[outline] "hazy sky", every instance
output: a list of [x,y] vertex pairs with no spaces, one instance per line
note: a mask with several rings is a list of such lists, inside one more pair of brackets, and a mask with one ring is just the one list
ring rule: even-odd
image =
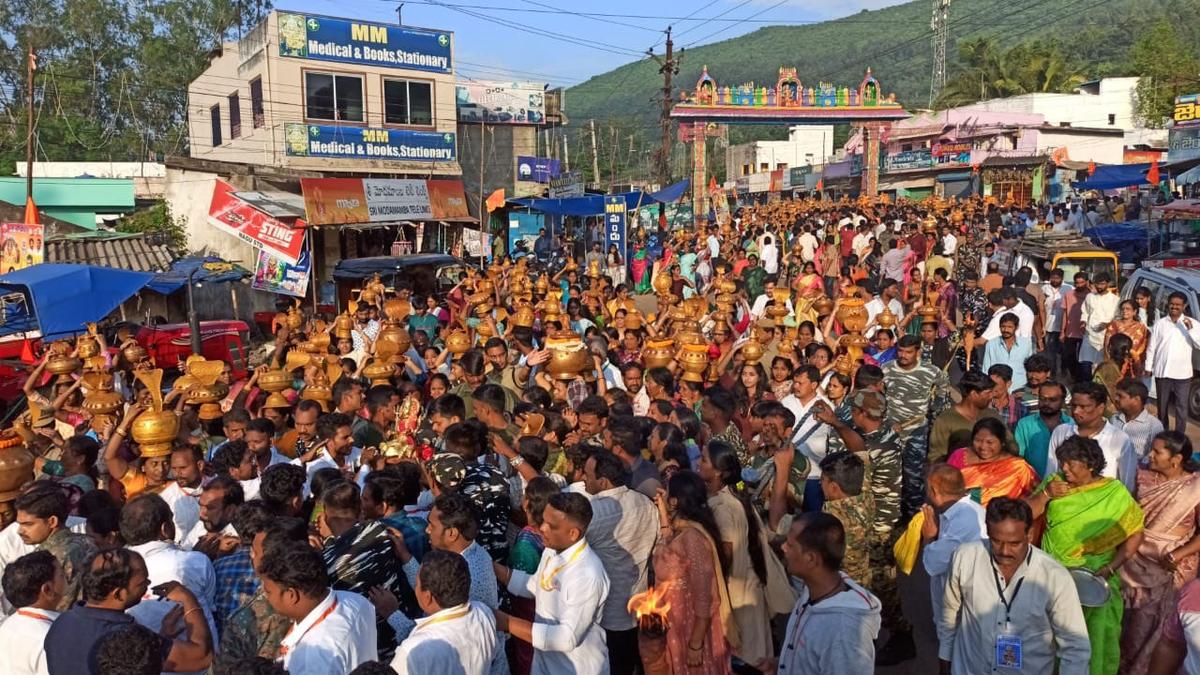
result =
[[[457,73],[462,78],[540,81],[567,87],[639,58],[649,47],[662,54],[665,28],[673,24],[676,48],[716,42],[741,35],[767,25],[812,23],[896,4],[903,0],[698,0],[647,1],[621,0],[413,0],[404,2],[402,11],[404,24],[454,31],[456,43]],[[334,16],[395,23],[398,2],[388,0],[277,0],[276,8]],[[568,12],[606,14],[589,17]]]

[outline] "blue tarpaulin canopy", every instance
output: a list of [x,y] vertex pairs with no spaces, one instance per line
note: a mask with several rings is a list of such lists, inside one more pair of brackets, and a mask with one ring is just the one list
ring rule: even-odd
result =
[[1136,263],[1149,255],[1157,253],[1166,246],[1165,235],[1137,221],[1126,221],[1126,222],[1101,225],[1086,229],[1084,234],[1096,245],[1116,253],[1121,263]]
[[[606,195],[589,195],[581,197],[574,197],[555,199],[538,199],[528,198],[509,200],[510,202],[549,214],[568,216],[590,216],[603,214]],[[629,211],[656,202],[675,202],[689,189],[690,181],[683,180],[654,193],[646,193],[635,191],[608,196],[623,196]]]
[[[1083,181],[1078,181],[1073,184],[1076,189],[1082,189],[1109,190],[1148,184],[1146,174],[1150,167],[1150,163],[1098,166],[1092,176]],[[1160,163],[1160,170],[1164,167]]]
[[221,269],[225,263],[221,258],[214,256],[197,257],[193,256],[175,260],[167,272],[155,274],[148,285],[149,289],[167,296],[187,286],[189,273],[195,270],[193,282],[214,283],[228,281],[239,281],[251,274],[245,269],[233,264],[232,269]]
[[85,332],[87,323],[99,321],[147,285],[155,275],[147,272],[135,272],[95,266],[72,264],[40,264],[0,276],[0,299],[3,303],[3,313],[0,317],[0,335],[39,331],[45,340]]

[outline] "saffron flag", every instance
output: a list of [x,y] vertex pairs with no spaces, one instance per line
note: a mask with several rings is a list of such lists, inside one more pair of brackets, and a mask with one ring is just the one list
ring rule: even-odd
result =
[[1094,161],[1090,161],[1087,170],[1089,176],[1095,175],[1096,170],[1096,165]]
[[33,225],[39,223],[38,209],[31,195],[27,200],[25,209],[24,222],[26,224]]
[[815,189],[815,190],[819,192],[824,190],[823,182],[823,178],[819,179],[816,184]]
[[1158,187],[1160,181],[1160,175],[1158,163],[1157,161],[1151,163],[1151,166],[1147,173],[1147,181],[1150,185]]
[[505,201],[505,190],[501,188],[491,193],[486,200],[486,206],[489,213],[504,205]]

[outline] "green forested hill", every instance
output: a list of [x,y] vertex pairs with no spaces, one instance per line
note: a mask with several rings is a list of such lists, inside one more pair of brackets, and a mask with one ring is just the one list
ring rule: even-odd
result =
[[[811,25],[766,27],[735,39],[686,49],[675,89],[692,87],[705,64],[721,85],[754,81],[758,83],[775,82],[779,66],[795,66],[803,83],[829,81],[842,85],[856,85],[870,66],[886,92],[896,92],[899,101],[911,109],[928,107],[931,62],[930,0],[918,0],[876,11],[865,11],[842,19]],[[988,36],[1001,48],[1033,43],[1055,46],[1085,77],[1128,74],[1126,54],[1140,31],[1163,18],[1181,30],[1194,46],[1200,38],[1200,0],[953,0],[950,10],[949,76],[956,75],[957,43]],[[594,77],[568,90],[567,111],[576,125],[594,118],[598,124],[624,124],[647,133],[658,111],[654,98],[663,83],[653,60],[642,60]],[[677,41],[685,47],[694,33]]]

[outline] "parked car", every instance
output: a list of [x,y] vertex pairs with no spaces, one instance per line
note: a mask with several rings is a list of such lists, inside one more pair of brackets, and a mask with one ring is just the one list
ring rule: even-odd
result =
[[[1082,271],[1091,279],[1101,272],[1107,273],[1114,284],[1118,284],[1119,274],[1118,256],[1113,252],[1097,246],[1088,239],[1075,233],[1053,232],[1036,232],[1019,239],[1006,240],[1001,244],[1011,255],[1009,268],[1000,270],[1001,274],[1010,276],[1023,266],[1029,266],[1034,273],[1033,282],[1039,283],[1047,278],[1048,272],[1059,267],[1063,270],[1068,284],[1076,273]],[[980,271],[981,276],[987,271]]]
[[[1168,297],[1175,292],[1182,292],[1187,300],[1186,315],[1195,319],[1200,318],[1200,270],[1176,268],[1140,268],[1133,273],[1122,288],[1121,299],[1132,298],[1136,290],[1143,287],[1151,292],[1156,317],[1161,317],[1167,314]],[[1192,383],[1188,399],[1188,411],[1191,418],[1200,420],[1200,349],[1192,354]]]

